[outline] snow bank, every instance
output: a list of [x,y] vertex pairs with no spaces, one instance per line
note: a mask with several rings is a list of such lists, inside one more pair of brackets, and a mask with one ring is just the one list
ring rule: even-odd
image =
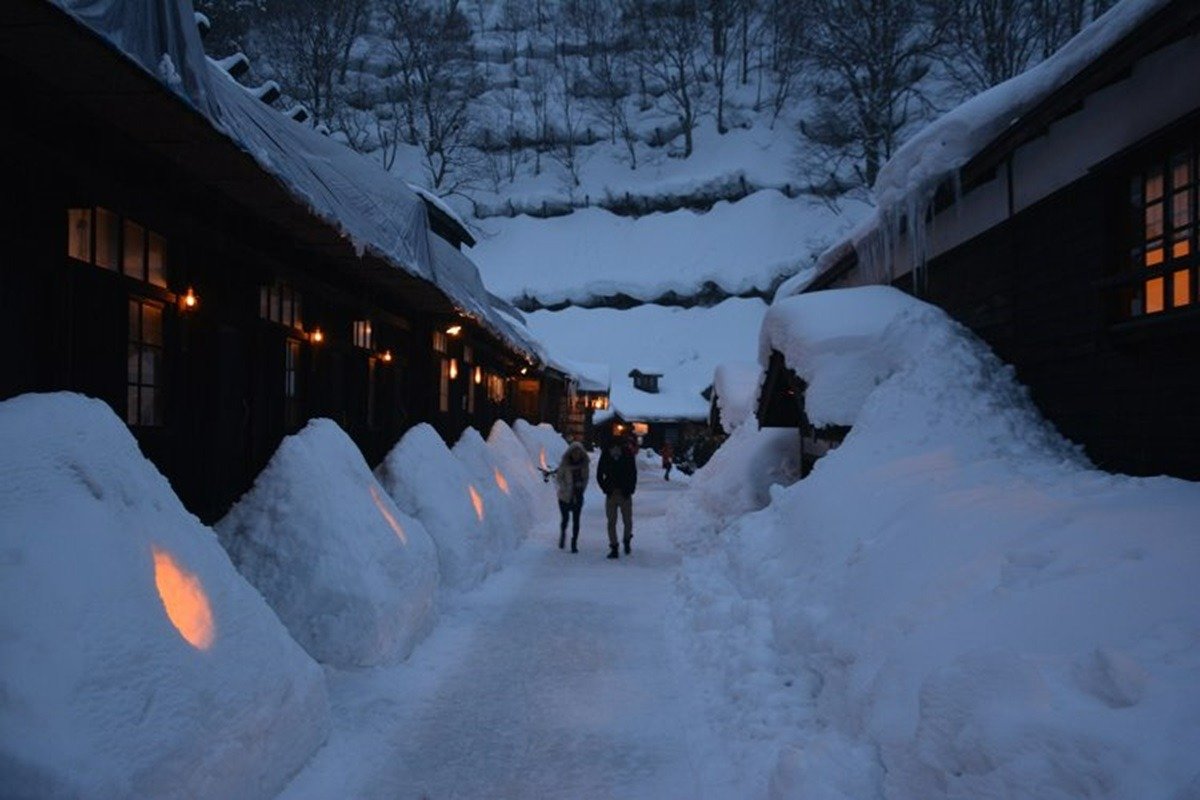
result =
[[895,372],[911,355],[912,342],[904,334],[921,332],[921,327],[911,325],[911,317],[922,315],[925,305],[899,290],[882,286],[868,286],[845,290],[816,292],[784,299],[772,306],[765,317],[760,336],[759,358],[762,365],[766,365],[772,351],[781,352],[788,366],[808,384],[805,394],[805,413],[814,425],[852,425],[866,399],[878,384]]
[[498,467],[479,432],[468,426],[450,451],[462,462],[482,498],[483,518],[488,534],[488,543],[497,560],[502,560],[505,554],[517,546],[525,533],[510,493],[511,487],[505,486],[509,491],[502,489],[502,482],[497,480]]
[[434,428],[424,423],[411,428],[388,454],[376,472],[376,476],[389,495],[405,513],[420,520],[435,543],[442,584],[450,587],[465,588],[478,584],[496,565],[496,559],[488,545],[482,494],[462,463],[450,451]]
[[487,440],[487,447],[498,472],[495,477],[497,485],[506,489],[519,520],[524,520],[524,526],[527,531],[557,514],[557,494],[553,484],[545,481],[535,466],[534,458],[514,432],[503,420],[498,420],[492,427]]
[[[869,361],[873,352],[892,348],[894,369],[864,398],[845,443],[819,462],[810,477],[774,494],[769,507],[741,518],[722,532],[714,554],[688,561],[682,586],[704,670],[713,668],[733,701],[719,711],[733,736],[772,744],[780,754],[772,784],[781,797],[825,787],[844,787],[825,796],[954,797],[1186,797],[1200,784],[1200,608],[1195,601],[1195,576],[1200,573],[1200,485],[1169,479],[1137,479],[1096,472],[1041,419],[1011,372],[968,332],[937,309],[912,301],[875,339],[846,339],[845,358]],[[878,298],[848,290],[841,297],[865,300],[857,314],[868,314]],[[709,635],[733,627],[736,637]]]
[[535,426],[522,419],[517,419],[513,426],[513,430],[526,449],[534,463],[542,469],[554,469],[560,461],[567,448],[568,444],[562,435],[547,423],[541,423]]
[[315,419],[296,435],[286,437],[251,489],[216,526],[220,539],[241,573],[262,593],[295,638],[316,660],[338,667],[366,666],[403,659],[428,628],[438,579],[435,548],[422,525],[399,510],[376,481],[354,442],[332,420]]
[[23,396],[0,404],[0,631],[0,769],[5,795],[27,797],[272,797],[324,741],[328,727],[328,704],[321,670],[288,635],[261,597],[236,572],[211,531],[186,512],[165,479],[144,458],[126,427],[104,403],[69,394]]
[[725,362],[717,365],[713,378],[713,388],[722,426],[727,432],[731,432],[754,415],[758,398],[763,369],[759,364],[751,362]]

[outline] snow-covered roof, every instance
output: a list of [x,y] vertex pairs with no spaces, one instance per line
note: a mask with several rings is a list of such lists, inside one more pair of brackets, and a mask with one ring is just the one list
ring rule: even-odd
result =
[[584,392],[606,393],[610,391],[611,383],[611,370],[608,364],[561,358],[558,359],[576,380],[578,389]]
[[699,393],[685,390],[648,393],[618,383],[611,388],[608,413],[600,412],[593,418],[598,422],[615,414],[628,421],[648,422],[699,421],[707,420],[710,406]]
[[452,222],[461,228],[463,233],[467,236],[471,245],[475,241],[470,228],[459,214],[445,202],[445,200],[431,191],[417,184],[407,183],[408,188],[449,218]]
[[763,369],[758,363],[737,361],[720,363],[714,371],[713,388],[715,401],[720,412],[723,426],[729,432],[753,415],[759,391]]
[[[912,226],[914,220],[923,220],[938,188],[1000,136],[1021,121],[1024,116],[1130,35],[1136,28],[1173,0],[1122,0],[1067,42],[1062,48],[1034,67],[965,101],[916,133],[883,165],[871,190],[878,208],[841,241],[824,252],[817,260],[817,273],[823,272],[856,250],[884,247],[899,236],[902,219]],[[913,248],[913,257],[919,257],[919,248]]]
[[474,263],[430,233],[424,200],[370,159],[267,106],[229,75],[223,64],[205,57],[190,0],[144,0],[138,3],[115,0],[52,0],[156,78],[197,111],[288,189],[293,197],[352,244],[360,255],[368,252],[415,277],[437,286],[461,311],[528,356],[536,358],[541,350],[527,332],[521,332],[495,312]]

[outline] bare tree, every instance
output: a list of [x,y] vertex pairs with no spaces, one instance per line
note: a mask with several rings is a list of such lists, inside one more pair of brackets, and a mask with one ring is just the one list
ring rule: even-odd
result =
[[801,124],[801,132],[816,149],[817,158],[829,164],[827,178],[835,183],[845,179],[841,167],[848,167],[858,183],[872,185],[883,162],[893,153],[902,130],[914,119],[916,109],[923,102],[919,84],[929,71],[932,57],[941,39],[941,31],[918,0],[812,0],[808,49],[817,71],[815,78],[816,112]]
[[721,135],[728,131],[725,119],[725,96],[729,64],[734,55],[731,43],[741,0],[706,0],[703,11],[703,18],[708,34],[707,60],[716,94],[716,118],[717,130]]
[[311,108],[315,123],[324,122],[332,127],[336,125],[339,102],[337,88],[339,82],[344,81],[350,58],[350,49],[362,26],[367,0],[271,0],[264,5],[264,24],[269,55],[279,69],[281,82],[289,94],[301,99]]
[[565,169],[570,181],[570,189],[580,186],[580,169],[582,162],[581,141],[584,126],[582,112],[579,100],[574,96],[575,72],[572,68],[559,71],[554,87],[555,119],[555,142],[550,156]]
[[550,94],[551,70],[547,68],[541,60],[531,60],[529,69],[531,78],[527,96],[534,124],[533,138],[534,148],[534,175],[541,175],[541,156],[549,143],[550,135],[549,125],[550,113]]
[[1043,59],[1055,52],[1089,22],[1102,14],[1114,4],[1115,0],[1031,0],[1031,11],[1040,36]]
[[458,191],[471,180],[473,168],[478,165],[479,153],[471,144],[472,131],[471,100],[482,91],[482,82],[471,48],[471,26],[456,0],[443,4],[433,0],[389,0],[385,8],[390,44],[399,67],[395,90],[407,127],[407,141],[420,148],[431,187],[442,194]]
[[1041,0],[937,0],[937,13],[941,16],[946,38],[941,59],[949,76],[968,97],[1014,76],[1025,70],[1036,55],[1038,47],[1037,26],[1033,5]]
[[705,31],[699,0],[630,0],[630,16],[637,21],[644,46],[638,52],[640,65],[663,93],[660,99],[668,111],[676,116],[684,136],[684,157],[690,157],[694,148],[694,131],[700,111],[703,91],[697,60],[703,46]]

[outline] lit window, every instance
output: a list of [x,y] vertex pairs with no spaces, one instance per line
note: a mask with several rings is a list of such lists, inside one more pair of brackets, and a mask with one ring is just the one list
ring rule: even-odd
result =
[[355,346],[365,349],[374,350],[373,330],[370,322],[366,320],[362,320],[353,322],[353,332],[352,339]]
[[1117,310],[1121,317],[1157,314],[1172,309],[1191,305],[1196,301],[1197,271],[1198,267],[1196,234],[1199,223],[1197,211],[1197,147],[1178,149],[1161,162],[1152,165],[1144,172],[1133,177],[1130,187],[1132,241],[1128,276],[1115,291]]
[[439,411],[445,413],[449,411],[450,405],[450,360],[441,358],[440,363],[439,390]]
[[117,270],[119,260],[119,221],[116,214],[104,208],[97,207],[95,211],[96,242],[95,251],[95,261],[96,265],[109,270]]
[[284,385],[284,407],[285,425],[289,430],[297,428],[300,422],[300,388],[299,383],[300,343],[293,339],[289,339],[285,342]]
[[67,251],[69,257],[92,264],[92,211],[89,207],[85,209],[68,209],[68,236]]
[[126,276],[166,288],[166,239],[129,219],[123,220],[113,212],[101,207],[68,209],[67,218],[68,229],[67,252],[69,257],[111,270],[119,268]]
[[158,426],[163,424],[163,399],[162,395],[163,375],[163,309],[159,304],[138,300],[130,300],[128,308],[127,389],[126,421],[132,426]]
[[432,346],[434,351],[438,353],[448,353],[448,339],[446,333],[439,331],[434,331],[432,338]]

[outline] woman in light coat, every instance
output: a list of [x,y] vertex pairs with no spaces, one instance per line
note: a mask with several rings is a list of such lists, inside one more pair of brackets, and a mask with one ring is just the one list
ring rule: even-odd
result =
[[578,553],[577,544],[584,493],[589,479],[590,465],[587,453],[579,442],[574,442],[568,447],[555,471],[555,478],[561,518],[559,548],[563,549],[565,545],[566,530],[569,518],[573,523],[571,546],[571,553]]

